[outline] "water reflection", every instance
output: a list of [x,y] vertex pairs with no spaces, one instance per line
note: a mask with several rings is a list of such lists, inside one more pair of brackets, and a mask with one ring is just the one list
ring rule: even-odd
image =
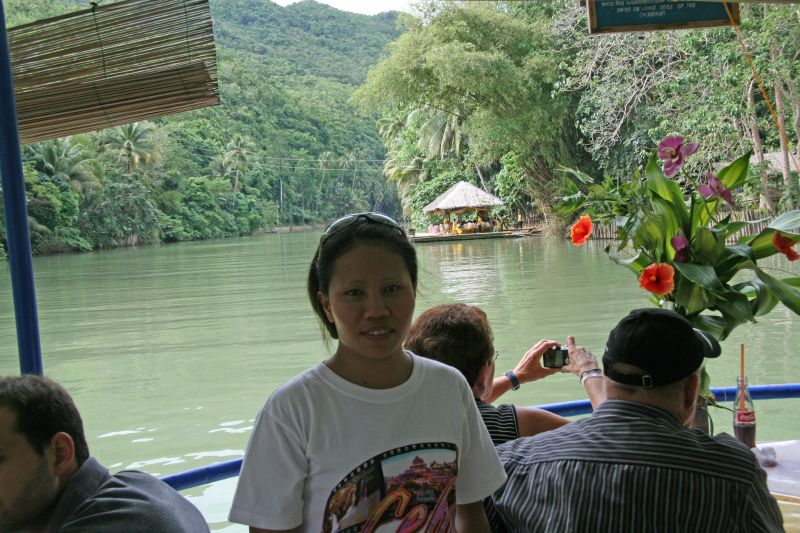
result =
[[[39,304],[45,371],[68,388],[83,414],[92,454],[113,470],[135,466],[154,474],[163,475],[242,456],[255,415],[270,392],[290,377],[326,358],[327,353],[305,295],[305,274],[320,234],[308,232],[34,259]],[[564,340],[569,334],[600,355],[609,329],[632,308],[650,305],[632,273],[608,260],[603,249],[606,243],[594,241],[579,249],[559,239],[519,238],[419,244],[420,284],[416,313],[438,303],[464,302],[482,306],[490,318],[498,349],[504,354],[499,371],[505,371],[538,338]],[[739,327],[723,345],[723,356],[708,366],[716,386],[734,385],[739,342],[747,342],[750,383],[800,382],[800,368],[793,364],[800,341],[800,319],[780,305],[758,324]],[[796,439],[796,401],[758,401],[758,440]],[[526,386],[513,394],[515,404],[539,404],[581,398],[584,392],[573,375],[558,375]],[[18,368],[9,275],[5,263],[0,271],[0,374],[17,374]],[[247,531],[225,523],[235,480],[186,491],[198,501],[215,530]],[[731,430],[730,412],[711,412],[718,430]],[[766,266],[800,272],[800,266],[772,257]]]

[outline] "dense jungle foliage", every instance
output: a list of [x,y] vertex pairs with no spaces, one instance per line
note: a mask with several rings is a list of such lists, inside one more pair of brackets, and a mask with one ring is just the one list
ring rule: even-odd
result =
[[[396,24],[397,12],[371,16],[348,13],[309,0],[283,7],[265,0],[211,0],[222,105],[142,123],[23,146],[33,252],[38,253],[92,249],[147,242],[166,242],[244,235],[272,227],[323,222],[347,212],[370,209],[400,215],[396,188],[383,177],[381,163],[385,155],[375,124],[376,116],[359,113],[349,100],[354,89],[364,81],[367,70],[384,54],[386,44],[400,35]],[[4,0],[9,27],[89,7],[87,0]]]
[[[494,214],[508,218],[520,211],[547,219],[554,207],[568,207],[570,198],[580,194],[613,204],[632,176],[641,170],[659,141],[668,134],[680,134],[702,146],[689,167],[699,175],[754,149],[754,170],[737,198],[741,205],[774,209],[798,205],[797,172],[756,83],[732,28],[617,34],[588,36],[585,8],[570,0],[544,0],[527,2],[426,2],[413,19],[406,18],[406,32],[390,46],[391,54],[372,69],[356,97],[364,108],[381,112],[381,134],[388,151],[385,169],[389,179],[397,182],[406,212],[422,226],[429,221],[420,208],[460,178],[497,193],[508,205]],[[797,147],[800,130],[800,6],[796,4],[741,4],[741,31],[779,119],[784,123],[790,146]],[[567,209],[558,210],[562,217],[574,215]]]
[[[507,203],[493,215],[514,220],[518,211],[552,220],[569,215],[569,199],[581,194],[613,205],[663,136],[677,133],[702,146],[687,168],[699,174],[754,149],[754,171],[738,194],[738,204],[773,209],[797,205],[797,173],[731,28],[588,36],[585,10],[573,0],[540,0],[528,2],[465,2],[426,0],[418,4],[412,15],[393,13],[370,16],[347,13],[307,0],[283,8],[266,0],[211,0],[218,51],[222,106],[23,147],[32,237],[36,253],[91,249],[143,242],[177,241],[249,234],[269,227],[327,221],[346,212],[370,209],[408,217],[419,227],[431,222],[421,208],[462,178],[492,192]],[[792,148],[800,136],[800,7],[796,4],[742,4],[742,33]],[[10,26],[87,7],[87,0],[4,0]]]

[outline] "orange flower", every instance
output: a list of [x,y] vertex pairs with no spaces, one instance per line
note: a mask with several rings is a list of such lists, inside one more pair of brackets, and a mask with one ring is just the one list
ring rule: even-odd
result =
[[586,215],[582,215],[579,219],[571,228],[571,240],[573,245],[580,246],[586,243],[592,232],[592,222],[590,216]]
[[774,234],[772,241],[773,246],[781,253],[785,255],[789,261],[794,261],[800,258],[800,254],[792,249],[795,243],[791,238],[783,236],[778,230]]
[[640,287],[654,294],[662,296],[671,293],[674,288],[674,269],[671,265],[664,263],[653,263],[644,269],[639,279]]

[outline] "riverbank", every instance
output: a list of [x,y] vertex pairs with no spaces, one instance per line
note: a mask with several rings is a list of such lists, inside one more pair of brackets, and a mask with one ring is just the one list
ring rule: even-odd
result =
[[308,224],[304,225],[279,226],[270,228],[265,228],[254,233],[254,235],[266,234],[289,233],[311,231],[325,228],[326,224]]

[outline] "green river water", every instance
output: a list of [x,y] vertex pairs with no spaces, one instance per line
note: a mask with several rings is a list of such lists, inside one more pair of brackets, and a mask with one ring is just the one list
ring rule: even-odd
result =
[[[92,454],[112,470],[135,467],[159,476],[242,456],[255,414],[274,387],[327,356],[304,292],[305,275],[320,232],[310,232],[127,249],[89,254],[41,257],[34,260],[45,374],[66,385],[82,412]],[[541,337],[563,340],[569,333],[599,356],[609,330],[631,308],[649,305],[633,274],[608,260],[599,241],[577,249],[566,241],[531,238],[416,244],[421,269],[417,313],[436,303],[465,302],[481,306],[488,314],[501,355],[497,371],[511,369],[524,350]],[[781,305],[756,325],[740,326],[723,345],[723,356],[708,366],[714,386],[733,386],[738,369],[739,343],[746,343],[750,384],[800,382],[800,367],[794,364],[800,342],[800,319]],[[757,401],[758,441],[797,439],[798,433],[797,400]],[[506,395],[500,400],[519,404],[541,404],[583,398],[583,390],[574,375],[555,375]],[[1,264],[0,281],[0,374],[19,373],[8,265]],[[235,479],[184,491],[199,506],[215,530],[246,531],[225,522]],[[711,409],[717,430],[731,431],[730,412]],[[800,267],[779,256],[766,261],[767,266],[800,274]]]

